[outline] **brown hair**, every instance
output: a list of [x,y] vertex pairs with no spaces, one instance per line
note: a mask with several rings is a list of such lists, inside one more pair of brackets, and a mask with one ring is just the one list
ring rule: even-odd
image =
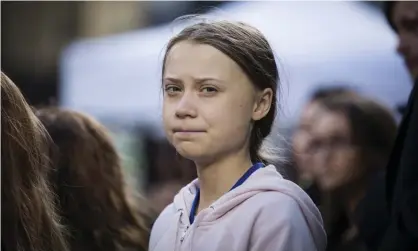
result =
[[14,83],[2,72],[1,77],[1,167],[2,180],[1,184],[2,194],[2,250],[15,251],[60,251],[67,250],[63,229],[59,222],[53,203],[54,199],[46,178],[50,163],[46,153],[50,142],[47,133],[34,114],[21,93]]
[[358,95],[355,91],[348,87],[342,86],[332,86],[330,87],[324,87],[316,89],[311,96],[311,102],[320,102],[323,100],[329,99],[335,97],[343,96],[348,95]]
[[396,121],[390,111],[380,104],[370,99],[363,97],[360,95],[344,95],[346,96],[331,97],[322,101],[322,105],[329,111],[341,113],[345,115],[350,124],[352,139],[352,144],[360,148],[364,156],[363,162],[367,166],[371,168],[370,171],[381,170],[385,167],[392,149],[395,140],[397,129]]
[[250,139],[250,153],[252,161],[259,161],[261,159],[258,153],[260,149],[263,139],[269,135],[276,115],[277,95],[279,76],[277,67],[273,52],[268,42],[261,32],[252,26],[239,22],[217,21],[211,22],[200,22],[187,27],[169,41],[163,62],[163,66],[162,73],[164,74],[166,58],[171,48],[176,44],[182,41],[192,41],[196,43],[209,45],[217,49],[229,57],[239,65],[249,78],[254,86],[260,90],[271,88],[273,92],[272,102],[271,107],[267,115],[259,121],[255,121]]
[[140,198],[131,198],[123,177],[123,172],[118,154],[105,127],[89,116],[77,112],[64,110],[56,108],[45,108],[37,111],[37,115],[50,134],[57,148],[50,151],[56,171],[50,173],[53,181],[55,190],[58,195],[63,218],[68,226],[71,234],[70,243],[72,250],[125,250],[131,248],[137,250],[146,250],[148,245],[150,222],[144,204],[138,205],[133,203],[140,201]]
[[[326,98],[321,101],[323,106],[329,111],[339,113],[346,117],[351,131],[351,144],[359,149],[362,166],[358,170],[361,177],[362,184],[358,182],[354,185],[358,188],[367,189],[361,186],[366,185],[378,175],[378,171],[382,171],[386,166],[395,140],[397,128],[396,123],[390,111],[378,103],[370,99],[357,95],[342,95]],[[339,245],[345,243],[344,232],[349,228],[350,224],[346,209],[341,200],[341,196],[333,192],[326,192],[322,194],[321,211],[323,215],[325,227],[327,231],[329,240],[328,244],[330,248],[335,248],[334,245]],[[344,190],[352,192],[352,182],[350,186]]]

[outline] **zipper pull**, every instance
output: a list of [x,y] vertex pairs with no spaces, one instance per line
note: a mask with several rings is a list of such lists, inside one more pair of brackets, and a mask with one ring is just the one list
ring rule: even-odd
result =
[[179,209],[178,212],[180,212],[179,219],[179,221],[182,225],[183,221],[182,219],[183,217],[183,210]]

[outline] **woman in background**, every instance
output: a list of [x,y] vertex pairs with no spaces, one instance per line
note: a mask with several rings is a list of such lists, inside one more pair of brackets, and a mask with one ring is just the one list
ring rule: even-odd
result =
[[315,202],[319,204],[319,199],[316,194],[311,194],[310,192],[316,193],[316,186],[312,183],[313,181],[311,160],[312,156],[307,152],[312,135],[312,126],[318,118],[318,114],[323,110],[322,101],[328,98],[349,95],[356,95],[356,93],[348,88],[342,87],[325,87],[317,90],[311,95],[310,99],[303,108],[301,114],[300,119],[293,134],[292,140],[293,152],[293,157],[297,171],[297,183],[304,189],[305,189]]
[[50,169],[50,163],[48,157],[48,149],[50,142],[47,132],[34,114],[21,93],[14,83],[2,72],[1,77],[1,173],[2,177],[1,186],[2,193],[1,202],[1,250],[10,251],[67,251],[64,235],[64,229],[61,225],[54,206],[54,199],[47,178],[47,174]]
[[145,202],[141,198],[133,197],[132,191],[126,186],[120,159],[106,128],[90,117],[81,113],[53,108],[39,109],[36,114],[46,128],[56,145],[56,149],[51,149],[50,154],[53,160],[53,164],[56,170],[51,170],[50,176],[55,192],[59,198],[59,203],[63,219],[68,228],[71,235],[69,241],[71,251],[106,251],[147,250],[151,222]]
[[[363,199],[380,201],[376,196],[385,196],[382,188],[380,194],[375,193],[373,197],[368,196],[376,179],[380,176],[386,165],[396,136],[396,123],[391,113],[381,105],[369,99],[356,95],[346,95],[330,97],[322,100],[323,110],[316,115],[316,120],[312,126],[312,136],[308,151],[312,156],[311,161],[313,176],[321,192],[322,203],[320,207],[323,215],[328,238],[328,250],[332,251],[351,250],[367,250],[364,241],[359,233],[359,228],[357,218],[362,212],[361,203]],[[367,226],[373,229],[373,233],[368,230],[368,234],[374,234],[378,239],[380,229],[385,229],[378,224],[385,224],[386,214],[386,206],[378,204],[374,213],[378,221]]]

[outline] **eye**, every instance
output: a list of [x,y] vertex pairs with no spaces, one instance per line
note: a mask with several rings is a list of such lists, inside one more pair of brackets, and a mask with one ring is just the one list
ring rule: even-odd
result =
[[219,91],[214,87],[208,86],[204,86],[206,87],[202,87],[201,90],[202,92],[207,93],[215,93]]
[[177,87],[179,86],[171,85],[166,85],[164,88],[164,92],[168,94],[169,95],[173,95],[181,91],[181,88]]

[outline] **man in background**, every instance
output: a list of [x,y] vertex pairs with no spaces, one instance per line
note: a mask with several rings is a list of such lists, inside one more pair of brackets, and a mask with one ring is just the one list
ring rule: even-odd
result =
[[380,246],[379,250],[384,251],[394,250],[398,251],[411,250],[418,250],[418,99],[417,83],[418,77],[418,2],[401,2],[396,1],[386,3],[385,13],[389,23],[398,35],[399,40],[397,50],[403,57],[412,77],[415,82],[406,107],[395,144],[387,168],[386,187],[387,201],[390,212],[390,222],[385,235]]

